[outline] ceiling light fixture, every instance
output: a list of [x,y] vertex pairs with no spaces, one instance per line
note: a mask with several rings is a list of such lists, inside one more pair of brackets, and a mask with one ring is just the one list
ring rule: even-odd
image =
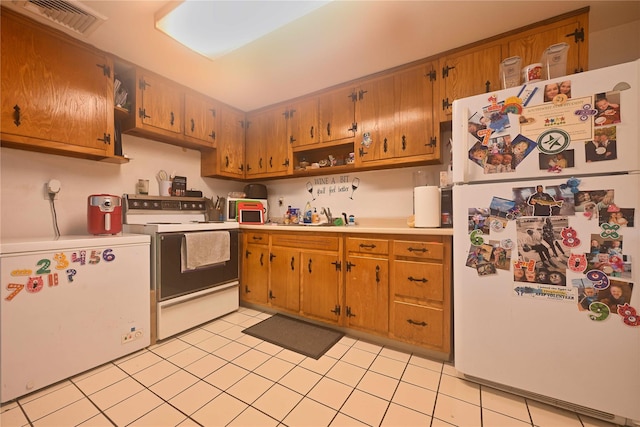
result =
[[186,0],[177,4],[173,1],[155,15],[155,27],[187,47],[211,59],[216,59],[269,33],[303,16],[316,10],[330,1],[321,0],[273,1],[269,0],[263,1]]

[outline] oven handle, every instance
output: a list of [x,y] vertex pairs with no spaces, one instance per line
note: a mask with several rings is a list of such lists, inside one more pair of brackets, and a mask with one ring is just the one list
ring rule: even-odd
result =
[[174,298],[164,301],[158,303],[158,306],[165,308],[191,300],[199,298],[203,296],[218,292],[234,287],[239,287],[239,281],[235,280],[235,281],[230,282],[216,286],[212,288],[208,288],[200,291],[191,293]]

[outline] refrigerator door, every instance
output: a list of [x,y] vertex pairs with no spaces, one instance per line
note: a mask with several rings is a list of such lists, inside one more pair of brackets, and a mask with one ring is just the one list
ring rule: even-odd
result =
[[[640,59],[633,62],[540,82],[454,101],[453,108],[453,178],[455,183],[503,180],[520,180],[538,177],[569,176],[640,170],[640,152],[638,138]],[[571,83],[569,96],[555,96],[552,101],[545,101],[545,87],[554,87],[567,81]],[[597,110],[607,102],[598,100],[604,96],[608,98],[610,109]],[[603,141],[605,134],[610,142]]]
[[[454,186],[454,309],[455,368],[467,376],[610,414],[640,421],[640,325],[640,286],[637,282],[640,252],[638,221],[640,174],[582,178],[574,194],[565,177],[551,180]],[[555,216],[520,216],[530,214],[526,201],[537,183],[556,201],[563,201]],[[574,202],[588,193],[603,209],[583,210]],[[609,308],[617,309],[614,287],[623,291],[618,303],[630,303],[621,315]],[[555,191],[562,191],[562,198],[555,195]]]

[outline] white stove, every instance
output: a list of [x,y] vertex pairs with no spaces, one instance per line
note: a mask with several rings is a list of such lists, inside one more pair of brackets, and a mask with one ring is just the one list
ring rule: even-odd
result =
[[[207,198],[131,195],[125,194],[123,198],[123,228],[124,232],[151,235],[151,251],[150,255],[151,275],[150,285],[152,306],[151,329],[151,343],[167,338],[238,309],[239,301],[239,224],[235,222],[206,222]],[[188,255],[194,251],[200,255],[204,252],[210,254],[229,253],[228,257],[215,257],[210,262],[194,267],[190,265]]]
[[142,234],[150,234],[170,232],[236,229],[240,226],[237,222],[206,221],[206,198],[159,196],[146,196],[125,194],[123,198],[124,209],[123,220],[127,232]]

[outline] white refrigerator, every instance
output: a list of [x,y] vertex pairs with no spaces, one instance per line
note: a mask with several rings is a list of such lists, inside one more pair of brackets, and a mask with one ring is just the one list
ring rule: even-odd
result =
[[640,224],[640,158],[639,107],[640,61],[633,62],[494,92],[455,101],[453,106],[454,242],[454,341],[455,367],[465,378],[621,424],[640,423]]
[[121,234],[116,236],[65,236],[57,238],[4,239],[0,245],[0,277],[2,292],[0,303],[0,402],[4,403],[146,347],[149,345],[150,317],[150,236]]

